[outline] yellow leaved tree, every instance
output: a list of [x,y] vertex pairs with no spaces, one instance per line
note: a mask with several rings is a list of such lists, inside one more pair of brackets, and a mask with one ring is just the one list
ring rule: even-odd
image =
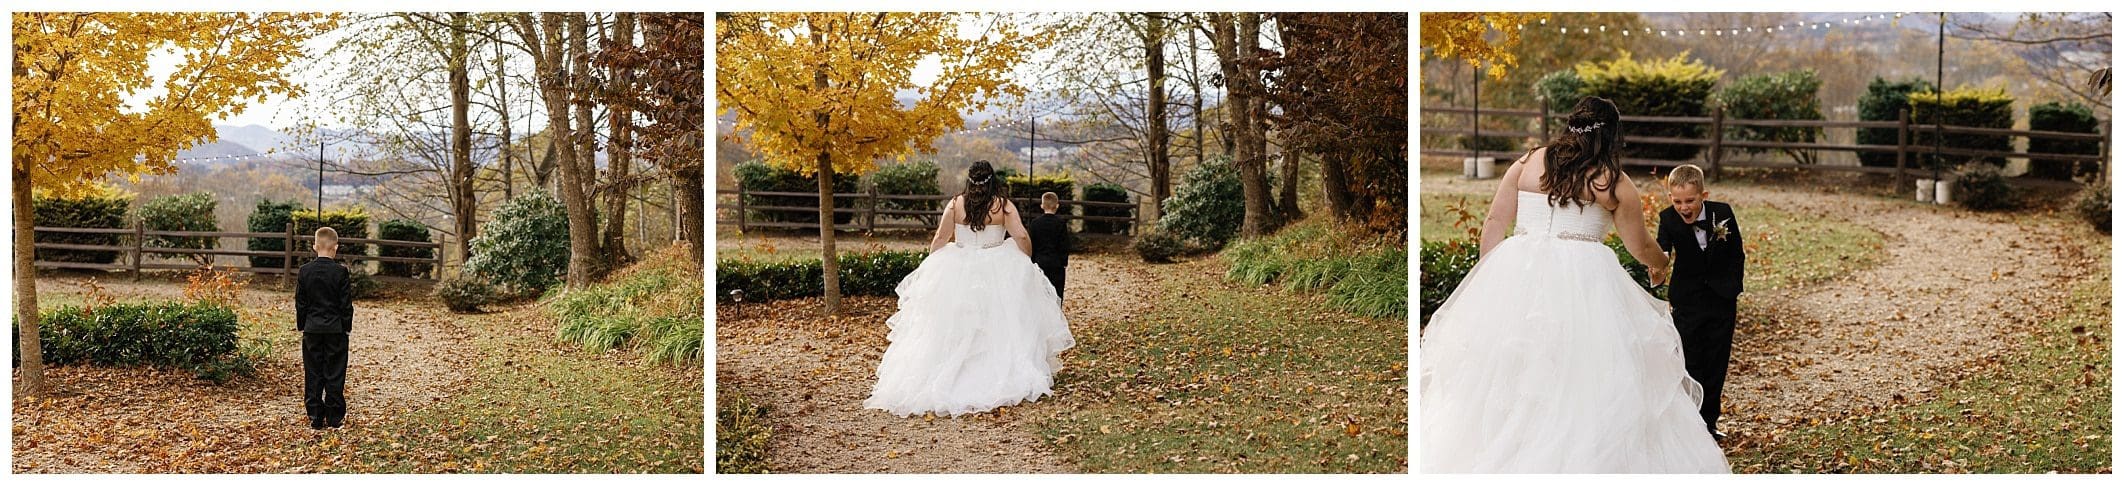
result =
[[[281,73],[288,64],[303,55],[302,42],[335,26],[338,17],[328,14],[122,13],[18,13],[13,16],[13,198],[16,313],[22,339],[18,394],[35,395],[44,391],[35,286],[33,189],[68,195],[88,191],[107,176],[172,173],[177,152],[217,138],[213,121],[241,114],[247,105],[275,96],[299,96],[304,89]],[[174,52],[180,60],[174,71],[160,79],[150,73],[150,55],[159,52]],[[128,99],[160,89],[145,101]]]
[[[717,96],[722,113],[735,115],[737,131],[750,131],[753,148],[770,164],[818,176],[825,311],[837,312],[840,294],[833,228],[833,178],[838,174],[862,174],[875,168],[878,160],[931,150],[932,140],[964,126],[962,110],[983,110],[1003,96],[1021,97],[1025,90],[1009,77],[1015,66],[1053,41],[1053,30],[1023,27],[1014,18],[946,13],[726,13],[718,14],[717,61]],[[915,77],[915,68],[927,59],[941,66],[935,79],[922,84]],[[898,95],[909,91],[919,97],[912,105],[902,103]]]
[[1488,73],[1493,77],[1502,77],[1507,69],[1517,64],[1517,57],[1512,51],[1526,28],[1534,28],[1545,14],[1524,12],[1428,12],[1421,14],[1420,46],[1426,56],[1447,59],[1458,59],[1480,68],[1485,61],[1489,63]]

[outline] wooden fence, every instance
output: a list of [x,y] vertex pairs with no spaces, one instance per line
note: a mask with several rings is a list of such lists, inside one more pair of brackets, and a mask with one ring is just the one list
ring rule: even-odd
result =
[[[1624,136],[1625,143],[1696,145],[1706,148],[1697,161],[1685,161],[1627,158],[1621,160],[1626,165],[1670,167],[1701,161],[1708,177],[1716,181],[1725,167],[1851,171],[1894,174],[1899,188],[1912,173],[1928,178],[1932,171],[1918,168],[1919,155],[1935,153],[1934,147],[1915,143],[1914,134],[1934,132],[1946,135],[1979,135],[2098,142],[2101,146],[2097,155],[2036,153],[1941,147],[1937,154],[1978,157],[2027,158],[2032,163],[2071,163],[2087,161],[2099,164],[2098,178],[2106,176],[2110,149],[2107,119],[2097,133],[2082,133],[1913,124],[1906,109],[1896,121],[1766,120],[1728,119],[1720,106],[1708,117],[1622,116],[1620,121],[1633,123],[1700,124],[1708,127],[1707,138]],[[1422,113],[1467,115],[1467,128],[1441,128],[1425,126],[1421,129],[1422,135],[1453,135],[1550,140],[1553,124],[1564,117],[1547,109],[1481,109],[1425,106]],[[1881,128],[1898,130],[1896,145],[1843,144],[1806,142],[1730,140],[1726,128],[1738,126],[1784,128]],[[1727,160],[1727,148],[1895,153],[1895,167],[1848,166],[1760,160]],[[1478,122],[1485,117],[1538,118],[1540,131],[1482,131]],[[1482,157],[1482,150],[1424,148],[1423,155]]]
[[[850,207],[836,207],[835,214],[856,214],[849,223],[835,225],[836,230],[869,232],[886,229],[910,229],[927,230],[936,228],[935,217],[941,213],[943,202],[954,198],[949,195],[906,195],[880,194],[873,190],[859,193],[835,193],[836,206],[847,202]],[[752,212],[809,214],[815,217],[819,211],[819,194],[811,192],[785,192],[751,191],[741,187],[736,190],[717,190],[718,196],[735,195],[735,204],[720,207],[734,210],[734,219],[718,218],[716,225],[737,227],[742,232],[755,228],[818,229],[819,222],[753,221]],[[1133,231],[1138,222],[1136,203],[1075,200],[1062,200],[1057,216],[1067,221],[1101,221],[1126,223]],[[813,202],[808,206],[782,206],[747,203],[748,196],[808,198]],[[1072,214],[1068,209],[1073,206],[1092,208],[1124,208],[1130,210],[1127,216],[1100,216]],[[935,201],[937,209],[899,209],[878,207],[881,201]],[[1038,206],[1038,198],[1012,198],[1022,208]]]
[[[146,230],[136,221],[132,228],[96,228],[34,227],[34,232],[68,234],[108,234],[121,236],[121,243],[113,245],[34,243],[34,249],[122,252],[119,261],[111,263],[36,261],[34,266],[42,268],[125,270],[137,281],[141,270],[194,270],[202,267],[195,263],[164,263],[144,261],[146,255],[193,255],[222,256],[253,257],[273,257],[282,259],[281,267],[232,266],[215,268],[260,274],[279,274],[284,285],[294,273],[296,259],[315,257],[314,251],[296,251],[293,242],[314,240],[314,236],[296,234],[294,224],[288,224],[286,232],[215,232]],[[413,277],[373,276],[380,281],[433,281],[442,267],[442,243],[358,238],[340,238],[342,252],[339,259],[352,265],[373,261],[429,264],[427,272]],[[283,250],[255,250],[224,248],[172,248],[146,245],[148,237],[229,238],[249,239],[253,238],[282,239]],[[432,257],[391,257],[360,254],[365,246],[427,248],[437,249]]]

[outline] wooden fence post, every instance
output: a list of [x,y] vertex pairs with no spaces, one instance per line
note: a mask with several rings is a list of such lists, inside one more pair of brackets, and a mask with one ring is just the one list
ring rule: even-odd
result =
[[1910,113],[1907,108],[1898,108],[1898,124],[1895,181],[1895,187],[1899,190],[1908,188],[1906,170],[1907,166],[1909,135]]
[[1539,122],[1541,129],[1541,144],[1545,145],[1549,143],[1551,139],[1551,120],[1552,116],[1551,111],[1550,104],[1546,99],[1538,98],[1538,102],[1541,106],[1541,113]]
[[736,207],[737,213],[737,225],[740,233],[748,231],[746,206],[747,190],[741,183],[738,187],[738,195]]
[[2099,158],[2095,162],[2097,166],[2097,176],[2094,182],[2101,183],[2107,183],[2110,163],[2110,156],[2113,152],[2109,135],[2112,129],[2112,121],[2105,120],[2098,129],[2098,133],[2102,135],[2102,139],[2098,143],[2099,149]]
[[866,233],[875,233],[875,218],[877,210],[878,193],[874,185],[867,190],[867,203],[864,218],[864,224]]
[[296,224],[291,221],[286,226],[285,238],[283,248],[283,262],[281,284],[283,288],[288,287],[293,268],[292,263],[294,256],[295,232]]
[[134,233],[133,242],[133,249],[131,257],[130,273],[133,281],[139,281],[142,258],[142,253],[144,246],[144,225],[141,220],[135,219],[133,226]]
[[1712,119],[1709,159],[1710,180],[1716,182],[1722,178],[1722,143],[1724,136],[1724,118],[1723,105],[1715,108]]

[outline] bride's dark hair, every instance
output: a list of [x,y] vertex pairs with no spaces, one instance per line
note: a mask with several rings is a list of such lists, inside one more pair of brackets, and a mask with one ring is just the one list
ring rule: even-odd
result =
[[974,162],[967,171],[967,187],[961,194],[965,206],[961,208],[965,215],[964,221],[973,231],[981,231],[987,224],[987,217],[993,205],[993,201],[999,197],[1003,197],[1004,185],[996,176],[991,164],[986,160]]
[[1540,182],[1547,192],[1550,205],[1585,204],[1579,195],[1612,188],[1620,179],[1619,151],[1622,143],[1618,109],[1612,102],[1604,98],[1589,96],[1581,99],[1567,118],[1567,132],[1546,147],[1545,170]]

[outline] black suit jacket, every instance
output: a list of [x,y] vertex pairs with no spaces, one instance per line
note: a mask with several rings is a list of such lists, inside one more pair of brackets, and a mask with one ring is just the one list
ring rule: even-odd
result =
[[1069,237],[1066,221],[1054,214],[1042,214],[1025,224],[1032,248],[1031,259],[1036,263],[1046,266],[1066,266],[1068,261]]
[[350,278],[348,269],[334,258],[318,257],[301,266],[297,277],[296,308],[297,330],[305,333],[320,334],[338,334],[350,332],[353,313]]
[[1707,233],[1707,246],[1699,248],[1692,226],[1683,222],[1681,216],[1671,206],[1661,212],[1657,240],[1662,249],[1673,252],[1674,258],[1670,280],[1670,298],[1677,293],[1687,294],[1692,292],[1707,291],[1726,299],[1737,299],[1743,288],[1746,259],[1742,236],[1735,214],[1730,206],[1722,202],[1704,201],[1704,217],[1725,227],[1727,234],[1722,238],[1713,233]]

